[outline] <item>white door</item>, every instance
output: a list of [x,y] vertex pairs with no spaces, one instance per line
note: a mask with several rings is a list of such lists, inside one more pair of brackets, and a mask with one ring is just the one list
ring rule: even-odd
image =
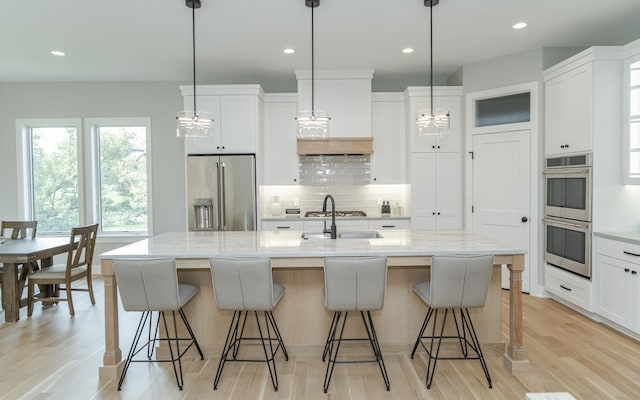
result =
[[[523,292],[530,292],[529,267],[530,210],[531,204],[530,191],[531,187],[530,176],[530,130],[517,131],[473,135],[473,200],[473,231],[489,235],[518,248],[526,249],[525,262],[525,270],[523,274]],[[502,281],[503,288],[509,288],[508,271],[503,266]]]

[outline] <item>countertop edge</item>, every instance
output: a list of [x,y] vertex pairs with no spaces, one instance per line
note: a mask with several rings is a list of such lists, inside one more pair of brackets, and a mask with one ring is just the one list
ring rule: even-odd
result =
[[640,232],[630,231],[625,232],[595,232],[593,233],[595,237],[599,237],[607,239],[619,241],[631,244],[640,245]]

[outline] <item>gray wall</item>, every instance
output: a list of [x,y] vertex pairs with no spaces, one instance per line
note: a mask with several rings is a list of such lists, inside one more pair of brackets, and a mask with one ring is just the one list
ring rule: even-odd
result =
[[16,219],[17,201],[16,131],[15,122],[16,118],[77,118],[100,117],[151,117],[152,182],[153,214],[153,225],[155,234],[171,231],[183,230],[185,226],[184,165],[184,144],[175,137],[175,115],[183,106],[178,82],[121,82],[65,83],[0,83],[0,187],[2,191],[0,198],[0,219]]

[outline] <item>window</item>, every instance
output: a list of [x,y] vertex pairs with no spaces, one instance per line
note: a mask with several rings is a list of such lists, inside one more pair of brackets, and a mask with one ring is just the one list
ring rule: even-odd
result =
[[631,183],[640,184],[640,60],[629,64],[628,74],[629,90],[629,106],[627,115],[628,117],[628,137],[627,141],[628,149],[628,162],[626,170],[625,183]]
[[98,222],[102,233],[117,234],[146,234],[150,232],[150,197],[149,152],[150,122],[147,118],[125,119],[92,119],[18,120],[17,127],[21,149],[19,174],[24,179],[21,187],[20,202],[23,208],[21,215],[38,220],[38,231],[43,234],[68,233],[73,226]]

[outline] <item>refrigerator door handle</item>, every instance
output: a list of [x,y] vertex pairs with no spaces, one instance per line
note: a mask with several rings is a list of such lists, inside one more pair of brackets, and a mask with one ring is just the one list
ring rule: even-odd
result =
[[225,165],[222,161],[218,169],[219,173],[219,177],[218,181],[220,186],[219,190],[219,194],[220,198],[218,202],[219,206],[219,212],[220,228],[219,230],[223,231],[227,231],[226,222],[226,196],[225,189],[226,191],[225,176]]

